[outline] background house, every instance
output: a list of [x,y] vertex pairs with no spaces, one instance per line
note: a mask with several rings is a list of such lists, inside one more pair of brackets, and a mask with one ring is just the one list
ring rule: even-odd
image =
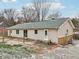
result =
[[73,23],[75,27],[74,31],[74,35],[73,38],[75,39],[79,39],[79,19],[78,18],[74,18],[73,20],[72,18],[72,23]]
[[13,26],[9,28],[8,29],[8,36],[17,37],[21,37],[22,38],[26,37],[31,39],[45,41],[50,41],[54,43],[58,43],[63,44],[67,43],[70,39],[71,40],[74,33],[73,32],[73,28],[75,28],[70,19],[69,21],[68,18],[58,18],[60,19],[50,20],[43,21],[37,22],[33,22],[20,24]]
[[4,36],[2,35],[7,36],[8,36],[8,30],[5,28],[8,28],[7,24],[3,23],[5,22],[0,22],[0,36]]

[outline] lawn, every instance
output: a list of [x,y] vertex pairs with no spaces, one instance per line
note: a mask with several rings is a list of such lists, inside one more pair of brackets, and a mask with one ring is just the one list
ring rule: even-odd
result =
[[26,48],[21,45],[12,45],[1,43],[0,44],[0,59],[24,59],[25,57],[25,59],[30,57],[31,59],[32,55],[33,54],[36,52],[34,50],[30,48]]

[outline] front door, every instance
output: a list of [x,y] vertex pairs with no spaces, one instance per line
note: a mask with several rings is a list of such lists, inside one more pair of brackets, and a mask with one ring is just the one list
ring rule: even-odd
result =
[[24,37],[27,37],[27,30],[24,30]]

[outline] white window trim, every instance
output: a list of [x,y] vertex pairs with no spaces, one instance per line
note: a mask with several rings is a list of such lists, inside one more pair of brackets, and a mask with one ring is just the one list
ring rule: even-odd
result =
[[[16,34],[20,34],[19,33],[19,31],[20,30],[16,30]],[[18,31],[18,33],[17,32]]]

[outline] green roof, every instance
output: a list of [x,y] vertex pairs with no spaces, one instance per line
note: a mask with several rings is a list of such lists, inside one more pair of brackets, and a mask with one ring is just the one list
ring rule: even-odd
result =
[[60,25],[61,25],[68,19],[66,18],[59,18],[61,19],[52,20],[48,20],[37,22],[33,22],[20,24],[7,28],[9,29],[53,29],[51,28],[56,29],[58,29]]

